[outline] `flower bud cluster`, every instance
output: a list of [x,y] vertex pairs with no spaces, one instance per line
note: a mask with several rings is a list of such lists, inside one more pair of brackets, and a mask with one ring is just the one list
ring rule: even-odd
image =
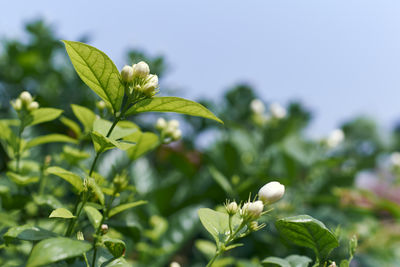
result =
[[124,190],[128,185],[129,184],[126,171],[121,173],[122,174],[118,174],[114,177],[113,181],[113,185],[115,192],[120,192]]
[[253,114],[253,118],[255,123],[260,125],[264,125],[265,124],[272,119],[277,119],[277,120],[285,118],[287,116],[287,112],[285,108],[278,103],[274,103],[270,104],[269,108],[269,112],[267,115],[265,112],[265,108],[266,110],[264,103],[259,99],[253,99],[250,104],[250,108]]
[[167,121],[163,118],[159,118],[156,123],[156,128],[161,134],[161,138],[164,144],[165,143],[170,143],[170,142],[179,140],[181,138],[182,134],[181,130],[179,128],[179,121],[175,120],[175,119],[168,121]]
[[34,101],[31,95],[28,91],[23,91],[18,98],[11,102],[12,107],[18,112],[23,111],[27,111],[28,113],[39,108],[39,106],[38,102]]
[[131,66],[125,65],[121,71],[121,77],[123,81],[130,87],[130,93],[134,92],[147,97],[151,97],[155,95],[159,86],[158,83],[158,76],[154,74],[150,74],[150,69],[147,63],[142,61]]

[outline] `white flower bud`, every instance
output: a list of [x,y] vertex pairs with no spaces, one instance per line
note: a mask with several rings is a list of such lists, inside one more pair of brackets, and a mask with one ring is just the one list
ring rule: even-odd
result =
[[77,234],[77,240],[84,240],[84,236],[82,232],[80,231],[78,231]]
[[236,202],[234,201],[226,205],[226,207],[225,207],[228,214],[232,216],[232,215],[236,214],[238,210],[238,206]]
[[334,261],[327,267],[337,267],[336,263]]
[[152,95],[154,92],[157,87],[158,89],[158,76],[153,74],[149,74],[146,82],[144,86],[143,87],[143,91],[149,95]]
[[264,113],[265,109],[265,106],[263,102],[259,99],[255,99],[251,101],[250,106],[251,110],[256,114],[260,114]]
[[261,188],[258,193],[259,199],[265,204],[270,204],[275,202],[282,198],[284,194],[285,190],[285,186],[276,181],[274,181],[268,183]]
[[133,65],[133,73],[134,77],[145,78],[149,75],[150,71],[150,69],[147,63],[142,61],[138,63]]
[[168,128],[169,127],[172,129],[178,129],[180,124],[179,125],[179,121],[174,119],[172,120],[170,120],[168,124]]
[[181,265],[177,262],[173,261],[175,262],[171,262],[170,267],[181,267]]
[[31,94],[27,91],[25,91],[21,93],[19,97],[22,101],[23,103],[28,104],[32,102],[32,98]]
[[259,201],[251,202],[249,203],[247,207],[247,214],[253,218],[258,218],[261,214],[264,208],[264,206],[263,202],[258,200]]
[[132,82],[133,80],[134,71],[133,67],[126,65],[125,65],[121,71],[121,74],[122,80],[128,83]]
[[390,161],[393,166],[399,166],[400,168],[400,152],[393,152],[390,156]]
[[179,140],[182,136],[182,133],[180,129],[176,129],[172,134],[172,139],[175,141]]
[[161,131],[167,127],[167,123],[165,119],[163,118],[158,118],[158,119],[156,123],[156,129],[159,131]]
[[108,231],[108,225],[106,224],[102,224],[101,226],[101,230],[103,233],[107,233]]
[[35,110],[39,108],[39,106],[38,102],[35,101],[31,102],[28,106],[28,110],[31,111]]
[[282,119],[282,118],[286,117],[286,113],[287,113],[285,108],[283,107],[278,103],[272,103],[269,108],[272,115],[274,117],[278,119]]
[[336,129],[332,131],[327,139],[327,145],[331,148],[333,148],[337,146],[342,142],[343,142],[344,138],[345,138],[344,133],[341,129]]
[[17,100],[11,102],[11,104],[16,111],[18,111],[22,109],[22,102],[20,98],[15,99]]

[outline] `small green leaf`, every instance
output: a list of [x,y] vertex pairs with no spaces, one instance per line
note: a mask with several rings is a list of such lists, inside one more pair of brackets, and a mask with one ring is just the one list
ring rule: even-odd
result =
[[212,177],[221,187],[229,196],[234,196],[234,192],[233,188],[230,183],[228,179],[220,172],[213,166],[210,165],[209,170],[211,174]]
[[79,139],[82,133],[81,130],[80,126],[74,121],[64,116],[61,116],[60,119],[61,122],[70,129],[71,129],[74,134],[75,134],[76,138],[78,138]]
[[281,267],[292,267],[289,262],[285,259],[280,258],[276,257],[267,257],[261,262],[264,264],[268,263],[271,264],[277,265]]
[[65,47],[72,63],[76,71],[84,83],[88,86],[106,102],[110,104],[113,107],[114,113],[120,110],[124,93],[124,87],[121,81],[120,74],[117,68],[109,57],[103,52],[94,47],[80,42],[68,41],[63,40]]
[[109,215],[110,218],[115,215],[128,209],[136,207],[142,205],[147,204],[147,201],[140,200],[140,201],[133,202],[120,205],[115,207],[110,210]]
[[103,206],[104,204],[104,194],[101,188],[96,182],[94,178],[87,178],[89,179],[89,183],[88,184],[90,188],[97,197],[99,201]]
[[80,192],[83,190],[83,184],[82,180],[80,176],[76,174],[66,170],[60,167],[54,166],[46,169],[47,173],[56,175],[57,176],[65,180],[75,187],[79,193]]
[[5,233],[3,237],[6,242],[6,243],[10,243],[13,239],[25,240],[30,241],[35,241],[57,236],[57,234],[41,228],[39,227],[34,226],[30,225],[25,225],[21,226],[18,226],[12,227]]
[[135,143],[135,145],[126,152],[131,160],[135,160],[146,153],[158,146],[160,144],[158,136],[156,134],[149,132],[145,132],[137,131],[134,133],[124,138],[124,140],[130,141]]
[[125,115],[130,115],[143,112],[172,112],[201,117],[214,120],[218,122],[224,123],[218,118],[210,111],[202,105],[193,101],[181,98],[175,97],[155,97],[153,98],[144,100],[135,105],[128,109]]
[[[129,135],[133,133],[138,130],[137,126],[132,128],[123,128],[118,126],[118,123],[114,128],[111,134],[108,138],[113,140],[117,140]],[[98,118],[94,121],[93,126],[93,131],[97,132],[103,135],[103,136],[107,136],[107,135],[109,131],[112,126],[112,122],[99,118]]]
[[7,176],[15,183],[18,185],[23,186],[29,185],[29,184],[38,182],[39,181],[39,177],[24,176],[16,173],[11,172],[7,172]]
[[308,267],[309,265],[312,261],[309,257],[305,256],[295,255],[291,255],[285,258],[285,259],[290,263],[291,267]]
[[108,138],[100,133],[97,132],[92,130],[91,135],[94,146],[96,152],[103,152],[116,147],[118,146],[117,142]]
[[34,246],[28,260],[26,267],[33,267],[47,265],[59,261],[79,256],[88,251],[92,248],[92,244],[84,241],[80,241],[62,237],[58,237],[56,238],[51,238],[40,241],[37,245]]
[[74,114],[82,124],[84,127],[84,132],[87,133],[91,132],[93,128],[93,124],[96,118],[96,114],[89,109],[85,107],[74,104],[71,104],[71,107]]
[[27,126],[31,126],[42,123],[54,120],[55,119],[60,116],[63,111],[59,109],[49,108],[41,108],[30,112],[32,113],[27,116],[25,116],[23,122],[22,120],[22,124],[26,127]]
[[279,231],[281,235],[288,239],[297,245],[310,248],[314,251],[318,259],[322,262],[327,258],[332,249],[336,248],[339,244],[337,239],[333,233],[321,222],[307,215],[300,215],[298,216],[290,217],[281,219],[276,222],[276,226]]
[[120,257],[124,255],[126,249],[126,245],[125,244],[122,240],[104,237],[103,240],[104,244],[112,255],[116,258]]
[[78,142],[77,140],[65,135],[59,134],[50,134],[48,135],[40,136],[32,139],[28,141],[24,148],[24,149],[28,149],[38,145],[42,145],[42,144],[59,142],[72,143],[77,144]]
[[84,209],[90,221],[94,228],[94,229],[98,229],[99,226],[103,217],[101,213],[96,209],[93,207],[89,206],[85,206]]
[[63,218],[67,219],[73,218],[77,217],[75,216],[68,210],[64,208],[58,208],[54,210],[53,210],[49,216],[49,218]]

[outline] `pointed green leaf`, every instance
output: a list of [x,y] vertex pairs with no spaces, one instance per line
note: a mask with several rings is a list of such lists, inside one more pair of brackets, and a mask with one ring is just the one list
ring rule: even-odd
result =
[[97,131],[92,131],[91,134],[92,141],[94,145],[95,151],[98,152],[100,151],[103,152],[116,147],[118,146],[118,143],[115,141],[108,138],[100,133],[96,132]]
[[82,178],[78,175],[62,168],[60,167],[54,166],[46,169],[47,173],[56,175],[57,176],[67,181],[68,182],[76,188],[78,192],[81,192],[83,189],[83,185]]
[[261,262],[264,264],[268,264],[266,263],[277,265],[281,267],[292,267],[288,261],[284,259],[276,257],[267,257]]
[[60,208],[63,206],[59,200],[57,199],[52,195],[33,195],[33,199],[36,204],[40,206],[45,205],[46,205],[54,209]]
[[105,237],[103,239],[104,244],[112,255],[116,258],[120,257],[124,255],[126,249],[126,245],[125,244],[122,240]]
[[71,107],[74,114],[84,127],[84,129],[85,133],[89,133],[93,128],[93,124],[96,118],[96,114],[89,109],[85,107],[73,104],[71,104]]
[[7,172],[7,176],[15,183],[18,185],[23,186],[29,185],[29,184],[38,182],[39,181],[39,177],[24,176],[13,172]]
[[67,219],[73,218],[77,217],[73,215],[68,209],[62,208],[58,208],[54,210],[53,210],[49,216],[49,218],[63,218]]
[[322,262],[327,258],[332,249],[336,248],[339,244],[337,239],[333,233],[321,222],[307,215],[300,215],[298,216],[290,217],[281,219],[276,222],[276,226],[282,236],[289,240],[295,244],[301,246],[311,248],[315,253],[318,259]]
[[58,142],[72,143],[77,144],[78,142],[77,140],[65,135],[59,134],[50,134],[48,135],[40,136],[32,139],[27,142],[24,148],[24,149],[28,149],[38,145],[42,145],[42,144]]
[[51,121],[59,117],[63,111],[59,109],[51,108],[41,108],[31,112],[30,116],[25,116],[23,122],[22,122],[24,126],[31,126],[42,123],[46,122]]
[[140,201],[133,202],[120,205],[115,207],[110,210],[109,215],[110,218],[115,215],[128,209],[136,207],[142,205],[147,204],[147,201],[140,200]]
[[90,221],[94,228],[94,229],[98,229],[99,226],[103,217],[101,213],[96,209],[93,207],[89,206],[85,206],[84,209]]
[[[93,127],[93,131],[95,131],[103,135],[103,136],[107,136],[107,135],[109,131],[112,126],[112,122],[99,118],[97,118],[94,122]],[[133,133],[138,130],[137,127],[131,128],[125,128],[119,127],[119,125],[115,126],[111,134],[108,138],[112,139],[113,140],[117,140],[129,135]]]
[[84,241],[74,240],[69,238],[61,237],[51,238],[40,241],[37,245],[34,246],[27,262],[26,267],[33,267],[47,265],[59,261],[79,256],[88,251],[92,248],[92,244]]
[[312,261],[313,260],[306,256],[295,255],[291,255],[285,258],[289,263],[290,263],[291,267],[308,267],[309,265]]
[[97,197],[99,201],[103,206],[104,204],[104,194],[100,186],[97,184],[95,179],[93,178],[88,178],[88,185],[89,187]]
[[18,226],[12,227],[5,233],[3,237],[6,242],[6,243],[10,243],[13,239],[25,240],[30,241],[35,241],[57,236],[57,234],[41,228],[39,227],[34,226],[30,225],[25,225],[21,226]]
[[60,119],[61,122],[70,129],[72,130],[72,131],[75,135],[75,137],[79,139],[82,133],[81,130],[80,126],[74,121],[64,116],[61,116]]
[[124,87],[121,81],[120,74],[117,68],[109,57],[103,52],[94,47],[83,43],[71,41],[64,41],[65,47],[72,63],[76,71],[84,83],[87,85],[106,102],[110,104],[113,108],[114,112],[118,112],[120,110],[124,93]]
[[145,132],[137,131],[134,133],[124,138],[124,140],[130,141],[136,144],[126,152],[131,160],[135,160],[146,153],[150,151],[156,147],[160,144],[158,136],[156,134],[149,132]]
[[143,112],[172,112],[201,117],[214,120],[218,122],[223,123],[220,119],[215,116],[212,112],[202,105],[193,101],[181,98],[175,97],[155,97],[153,98],[144,100],[135,105],[128,109],[125,115],[130,115]]

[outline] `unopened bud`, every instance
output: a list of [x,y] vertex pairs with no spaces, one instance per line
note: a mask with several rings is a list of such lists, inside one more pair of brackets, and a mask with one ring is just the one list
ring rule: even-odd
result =
[[175,130],[172,134],[172,139],[175,141],[179,140],[182,136],[182,133],[180,129]]
[[100,110],[104,110],[106,107],[106,103],[105,102],[101,100],[102,101],[98,101],[96,104],[97,108]]
[[261,188],[258,193],[259,199],[265,204],[270,204],[275,202],[282,198],[284,194],[285,190],[285,186],[276,181],[274,181],[268,183]]
[[252,221],[249,225],[249,229],[252,231],[256,231],[258,230],[258,226],[259,226],[257,221]]
[[129,83],[133,81],[134,71],[133,67],[126,65],[125,65],[121,71],[121,76],[123,81]]
[[28,110],[31,111],[35,110],[39,108],[39,106],[38,102],[35,101],[31,102],[28,106]]
[[156,123],[156,129],[159,131],[161,131],[167,127],[167,123],[165,119],[163,118],[158,118],[157,122]]
[[258,218],[261,214],[264,208],[264,206],[263,202],[258,200],[259,201],[251,202],[250,202],[247,208],[247,214],[253,218],[253,219]]
[[343,141],[345,137],[344,132],[340,129],[334,129],[330,134],[327,139],[327,144],[330,148],[334,148],[338,146]]
[[265,109],[265,107],[264,103],[260,100],[259,99],[255,99],[251,101],[250,106],[251,110],[255,113],[257,114],[261,114],[264,113]]
[[238,210],[238,206],[236,202],[234,201],[226,205],[226,210],[228,214],[232,216],[232,215],[236,214]]
[[170,267],[181,267],[181,265],[177,262],[173,261],[175,262],[171,262]]
[[172,121],[171,119],[168,123],[168,127],[172,129],[178,129],[180,124],[179,125],[179,121],[174,119]]
[[30,104],[32,101],[32,97],[30,93],[27,91],[25,91],[21,93],[19,97],[22,101],[22,102],[26,104]]
[[336,263],[334,261],[327,267],[337,267]]
[[22,102],[20,98],[15,99],[17,100],[11,102],[12,107],[17,111],[21,110],[22,108]]
[[84,240],[84,236],[82,232],[80,231],[78,231],[77,234],[77,240]]
[[150,69],[147,63],[143,61],[142,61],[138,63],[133,65],[133,75],[134,77],[145,78],[149,75],[150,71]]
[[108,232],[108,225],[106,224],[102,224],[101,226],[101,230],[103,233],[104,234]]
[[283,107],[278,103],[272,103],[270,106],[270,111],[273,117],[280,119],[286,117],[286,109]]

